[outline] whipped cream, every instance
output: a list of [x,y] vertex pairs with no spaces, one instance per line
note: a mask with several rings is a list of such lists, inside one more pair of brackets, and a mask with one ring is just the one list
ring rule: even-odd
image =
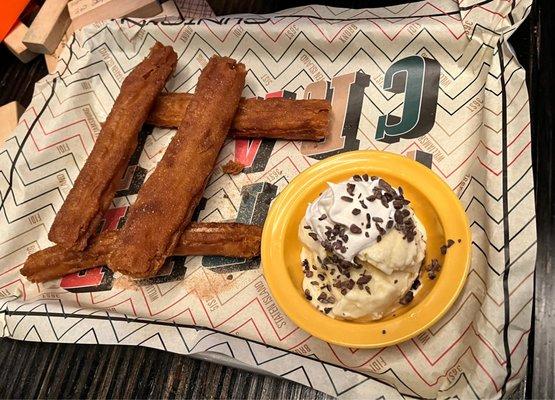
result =
[[[364,249],[382,239],[384,235],[395,226],[395,213],[409,203],[402,196],[398,189],[394,189],[385,181],[376,177],[361,176],[355,175],[352,179],[338,184],[328,183],[329,188],[323,192],[317,200],[309,205],[305,215],[306,229],[312,232],[311,236],[315,242],[333,246],[333,251],[348,261],[353,261],[354,257]],[[383,188],[387,188],[385,194]]]

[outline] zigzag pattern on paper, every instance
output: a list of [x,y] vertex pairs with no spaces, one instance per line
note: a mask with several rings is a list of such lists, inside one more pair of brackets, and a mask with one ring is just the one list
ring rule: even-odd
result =
[[[528,1],[503,1],[461,2],[462,13],[454,2],[423,2],[381,9],[351,10],[309,6],[283,11],[258,24],[222,24],[209,20],[151,24],[125,20],[90,26],[75,35],[63,53],[61,74],[48,76],[37,84],[34,97],[13,135],[0,150],[0,229],[9,234],[0,241],[0,321],[3,335],[25,340],[83,343],[112,343],[148,346],[186,354],[213,350],[331,394],[356,396],[370,391],[388,398],[412,396],[494,397],[511,389],[523,377],[532,303],[532,281],[536,242],[528,105],[523,71],[507,47],[496,45],[529,11]],[[404,154],[417,149],[432,154],[432,169],[448,183],[458,195],[468,214],[473,234],[473,257],[466,287],[453,307],[438,324],[406,343],[384,349],[358,350],[329,345],[303,332],[277,310],[259,269],[235,271],[231,282],[213,269],[203,267],[199,256],[185,259],[186,279],[152,282],[130,290],[115,277],[111,291],[70,294],[54,282],[32,286],[17,273],[29,253],[48,246],[47,231],[93,145],[101,125],[117,96],[122,79],[139,62],[156,39],[173,45],[179,57],[178,67],[166,87],[166,91],[193,91],[203,64],[213,53],[231,55],[249,67],[244,95],[259,96],[285,89],[302,98],[305,87],[318,77],[328,80],[337,75],[357,71],[370,75],[370,86],[365,90],[358,136],[361,149],[378,149]],[[435,126],[425,137],[388,144],[374,140],[377,117],[386,113],[400,113],[403,97],[382,90],[383,74],[394,61],[416,53],[439,61],[442,71]],[[276,186],[278,194],[293,177],[316,161],[301,154],[300,143],[276,141],[264,171],[236,176],[222,175],[217,167],[233,157],[236,143],[229,141],[223,148],[205,194],[206,203],[198,215],[201,220],[235,220],[242,196],[241,188],[261,181]],[[172,135],[170,131],[156,128],[147,139],[138,164],[147,171],[154,169]],[[130,205],[135,196],[114,199],[114,206]]]

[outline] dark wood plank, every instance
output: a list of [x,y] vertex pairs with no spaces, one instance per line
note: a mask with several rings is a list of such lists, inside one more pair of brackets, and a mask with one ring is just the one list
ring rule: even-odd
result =
[[299,399],[303,398],[326,399],[330,397],[304,386],[280,379],[248,372],[194,359],[180,355],[142,347],[75,345],[27,342],[19,342],[9,339],[1,339],[0,344],[0,398],[212,398],[241,399],[246,398],[269,399]]
[[530,335],[527,389],[528,398],[547,399],[555,399],[555,382],[554,378],[555,364],[555,345],[552,334],[555,330],[555,316],[553,303],[555,299],[555,287],[552,274],[555,263],[555,189],[553,177],[555,143],[554,139],[555,111],[554,55],[553,48],[555,8],[546,0],[535,2],[531,12],[529,24],[529,57],[521,60],[527,68],[531,110],[532,135],[532,150],[534,162],[538,244],[535,278],[535,298],[533,322],[533,329]]

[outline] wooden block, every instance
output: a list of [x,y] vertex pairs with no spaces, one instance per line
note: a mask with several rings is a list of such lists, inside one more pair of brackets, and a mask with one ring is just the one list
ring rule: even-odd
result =
[[68,36],[67,32],[65,33],[63,37],[53,54],[44,54],[44,56],[48,71],[51,74],[55,72],[59,58],[60,55],[66,45],[68,40]]
[[22,106],[16,101],[14,101],[1,107],[0,108],[0,145],[2,145],[7,138],[15,128],[17,125],[20,117],[24,110]]
[[67,8],[67,0],[46,0],[29,29],[22,42],[31,50],[38,53],[49,54],[53,53],[59,44],[70,23],[69,14]]
[[162,12],[158,14],[151,18],[153,20],[161,20],[174,17],[175,18],[180,18],[181,16],[177,7],[174,1],[172,0],[168,0],[161,4],[162,10]]
[[15,26],[8,34],[5,38],[4,42],[6,46],[21,62],[26,63],[30,61],[35,58],[38,54],[29,50],[22,41],[28,29],[23,23],[17,22]]
[[126,17],[135,18],[139,18],[143,19],[147,18],[151,18],[162,12],[162,8],[158,1],[156,0],[138,9],[133,12],[126,15]]
[[152,15],[159,13],[162,9],[157,0],[72,0],[68,5],[68,9],[74,30],[78,30],[87,25],[95,22],[99,22],[110,19],[115,19],[124,17],[134,13],[153,13]]

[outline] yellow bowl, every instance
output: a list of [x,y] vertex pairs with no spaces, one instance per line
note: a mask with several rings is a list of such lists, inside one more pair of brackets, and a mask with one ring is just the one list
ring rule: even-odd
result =
[[[458,199],[449,187],[428,168],[406,157],[386,152],[372,151],[354,151],[331,157],[317,163],[300,174],[281,192],[272,205],[264,226],[261,249],[263,272],[272,294],[279,306],[292,321],[305,331],[327,342],[354,348],[372,348],[393,345],[415,336],[435,323],[448,311],[463,288],[470,264],[471,235],[466,215]],[[414,211],[426,228],[428,239],[425,266],[436,257],[442,266],[441,271],[435,280],[430,280],[425,273],[421,278],[422,286],[410,304],[397,310],[391,315],[378,321],[366,322],[335,320],[317,311],[304,297],[302,286],[303,276],[300,257],[301,245],[297,233],[308,204],[316,199],[327,186],[327,182],[341,182],[356,174],[365,174],[381,176],[395,187],[402,186],[406,198],[410,200]],[[450,238],[456,243],[442,256],[440,248]]]

